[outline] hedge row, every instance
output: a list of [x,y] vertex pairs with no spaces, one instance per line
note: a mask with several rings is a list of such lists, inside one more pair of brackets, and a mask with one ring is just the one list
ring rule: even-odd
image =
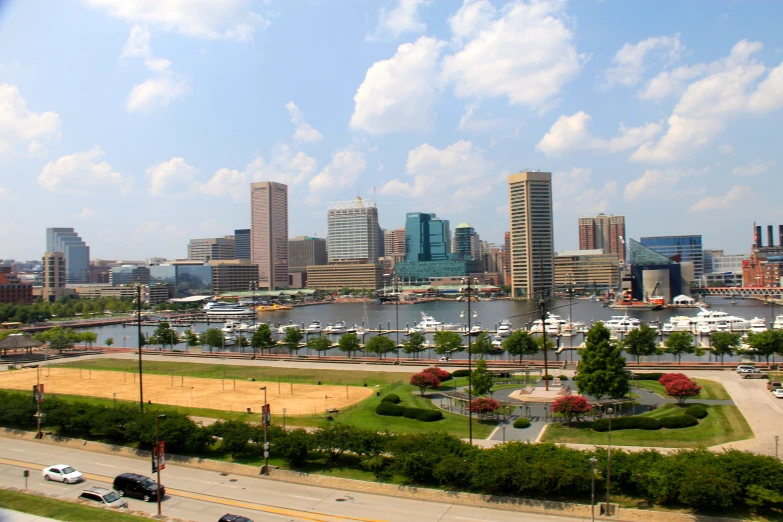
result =
[[[661,429],[661,422],[656,418],[637,416],[631,416],[627,417],[619,417],[611,419],[611,427],[612,431],[631,429],[652,430],[656,430]],[[592,426],[593,431],[602,432],[608,431],[610,424],[609,419],[604,418],[593,421]]]
[[451,376],[456,378],[457,377],[466,377],[470,375],[470,371],[466,369],[458,369],[451,373]]
[[389,402],[395,404],[399,404],[401,401],[400,397],[396,394],[388,394],[381,399],[381,402]]
[[514,428],[521,429],[528,428],[531,424],[530,420],[526,418],[522,417],[515,419],[513,426]]
[[691,427],[698,425],[698,421],[696,417],[686,414],[661,418],[660,423],[663,428],[671,429],[675,429]]
[[633,374],[633,379],[638,380],[642,380],[657,381],[665,374],[661,372],[655,373],[637,373]]
[[382,401],[376,408],[375,413],[384,416],[400,416],[425,422],[433,422],[443,419],[443,413],[439,410],[434,410],[402,406],[388,401]]
[[708,411],[706,406],[701,404],[693,404],[686,408],[684,413],[693,417],[697,419],[703,419],[708,415]]

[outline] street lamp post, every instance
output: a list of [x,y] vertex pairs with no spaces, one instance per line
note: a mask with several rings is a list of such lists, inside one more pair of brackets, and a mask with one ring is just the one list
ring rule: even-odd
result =
[[393,288],[395,288],[396,299],[395,300],[396,337],[396,354],[397,362],[399,365],[399,352],[400,348],[399,337],[399,310],[400,290],[396,288],[400,283],[398,275],[393,275]]
[[159,424],[159,421],[167,418],[167,414],[159,414],[156,418],[156,453],[157,485],[157,493],[156,491],[157,503],[158,517],[161,517],[161,480],[160,480],[162,453],[160,449]]
[[269,450],[269,446],[267,436],[267,428],[268,424],[267,420],[269,415],[269,407],[267,403],[267,388],[268,387],[264,386],[258,389],[264,391],[264,404],[262,408],[262,422],[264,433],[264,470],[264,474],[268,476],[269,474],[268,466]]
[[[472,447],[472,365],[472,342],[470,333],[471,325],[471,301],[472,291],[471,282],[479,283],[477,279],[463,278],[461,283],[467,284],[468,304],[467,314],[468,326],[468,369],[469,373],[468,378],[468,401],[469,423],[469,442]],[[461,317],[464,317],[464,312],[462,312]]]
[[[255,295],[256,289],[259,281],[255,280],[250,282],[250,287],[252,294],[252,301],[251,306],[253,310],[253,331],[255,334],[256,329],[257,313],[255,299]],[[255,347],[253,347],[253,354],[255,359]]]
[[591,467],[591,522],[595,522],[595,466],[598,461],[595,457],[589,459]]
[[609,414],[608,423],[608,441],[607,464],[607,474],[606,497],[606,509],[605,513],[608,517],[610,514],[610,490],[611,468],[611,419],[612,421],[613,408],[607,408],[607,413]]
[[142,414],[144,411],[143,394],[142,375],[142,344],[141,321],[142,299],[142,289],[140,283],[137,287],[137,334],[138,338],[137,342],[138,346],[138,356],[139,378],[140,409]]

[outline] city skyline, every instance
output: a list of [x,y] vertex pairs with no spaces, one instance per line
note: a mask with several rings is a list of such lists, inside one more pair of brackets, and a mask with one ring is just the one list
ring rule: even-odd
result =
[[[377,201],[382,228],[403,227],[407,212],[432,212],[454,223],[468,222],[489,242],[501,244],[508,220],[505,176],[530,168],[553,173],[555,250],[577,248],[576,218],[602,212],[626,216],[629,238],[702,234],[704,247],[740,254],[750,249],[749,222],[781,222],[774,197],[783,187],[783,178],[774,174],[783,159],[777,146],[783,82],[782,39],[775,22],[783,15],[781,4],[571,2],[385,2],[360,6],[228,0],[220,16],[214,16],[207,2],[187,2],[172,10],[151,2],[122,10],[114,0],[50,5],[44,18],[30,2],[3,2],[0,10],[0,188],[2,258],[41,259],[44,229],[56,224],[76,228],[96,259],[178,258],[190,238],[221,237],[250,226],[247,184],[256,181],[277,181],[290,186],[290,235],[327,236],[326,202],[360,197]],[[532,53],[543,58],[531,64],[523,59]],[[25,45],[34,34],[39,45]]]

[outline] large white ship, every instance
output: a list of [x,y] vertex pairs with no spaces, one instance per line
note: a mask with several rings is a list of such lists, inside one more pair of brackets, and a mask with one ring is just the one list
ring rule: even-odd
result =
[[255,313],[253,310],[236,304],[228,303],[224,303],[217,301],[210,301],[202,309],[208,317],[222,318],[231,317],[244,317],[251,316]]

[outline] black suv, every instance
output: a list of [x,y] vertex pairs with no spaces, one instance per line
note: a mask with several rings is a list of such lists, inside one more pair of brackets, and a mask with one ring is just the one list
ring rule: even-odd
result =
[[230,514],[227,514],[220,518],[218,522],[253,522],[252,520],[243,516]]
[[[155,481],[147,477],[130,473],[124,473],[117,476],[113,483],[113,489],[117,491],[120,496],[129,496],[142,499],[147,502],[157,500],[158,491],[158,487]],[[160,489],[161,499],[165,497],[165,487],[161,484]]]

